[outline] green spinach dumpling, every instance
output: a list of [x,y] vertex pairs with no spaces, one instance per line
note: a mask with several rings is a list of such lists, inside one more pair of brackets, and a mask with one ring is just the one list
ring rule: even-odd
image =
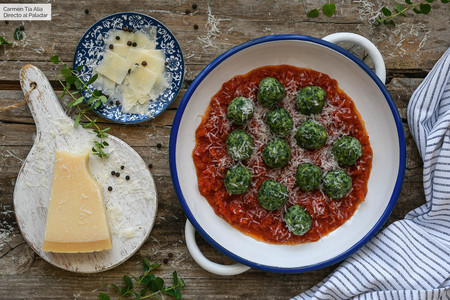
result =
[[295,176],[297,185],[299,186],[301,190],[306,191],[310,191],[314,190],[318,188],[321,182],[322,178],[322,171],[320,167],[316,165],[309,163],[304,163],[298,167]]
[[268,143],[264,148],[262,153],[262,157],[265,164],[272,168],[281,168],[287,165],[289,161],[291,153],[289,146],[283,139],[277,138]]
[[324,192],[332,199],[340,199],[349,193],[352,187],[352,179],[344,170],[338,169],[329,172],[324,176],[323,180],[323,184]]
[[332,152],[336,160],[340,166],[350,166],[354,164],[361,157],[362,153],[362,148],[359,140],[351,136],[345,136],[339,138],[335,141],[333,145]]
[[304,148],[309,150],[313,150],[317,149],[321,147],[326,143],[328,136],[327,132],[324,126],[313,120],[309,120],[302,123],[299,127],[296,134],[296,139],[299,145]]
[[259,85],[258,93],[257,98],[264,107],[271,108],[277,105],[286,95],[285,90],[281,83],[277,79],[273,77],[267,77],[262,79]]
[[227,111],[227,116],[229,120],[233,123],[237,125],[242,125],[248,121],[252,117],[254,110],[253,101],[247,98],[243,97],[237,97],[232,100],[228,106]]
[[312,222],[311,217],[307,211],[302,206],[298,205],[294,205],[289,208],[284,217],[284,220],[289,231],[296,235],[303,235],[308,232],[311,227]]
[[301,89],[297,94],[297,106],[300,112],[306,115],[317,114],[321,111],[325,104],[326,100],[326,91],[321,88],[322,87],[316,86],[309,86]]
[[261,185],[259,189],[257,197],[258,201],[262,207],[268,210],[274,210],[278,209],[284,205],[288,198],[288,192],[286,187],[280,183],[274,180],[265,180]]
[[289,113],[286,109],[281,107],[277,107],[267,113],[265,120],[268,126],[272,132],[276,135],[284,137],[288,135],[291,131],[293,127],[293,121]]
[[237,165],[230,168],[226,173],[224,181],[225,186],[229,194],[242,194],[248,191],[251,182],[251,173],[249,169],[241,165]]
[[228,136],[226,142],[226,147],[229,154],[234,160],[245,160],[249,158],[253,151],[254,145],[253,139],[243,130],[233,130]]

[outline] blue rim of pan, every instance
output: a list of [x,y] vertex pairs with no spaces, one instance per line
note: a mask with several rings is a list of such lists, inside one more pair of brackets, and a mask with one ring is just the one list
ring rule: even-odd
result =
[[[99,27],[103,27],[103,23],[108,20],[123,17],[123,25],[129,26],[131,17],[136,16],[145,19],[154,26],[157,26],[165,30],[171,41],[174,41],[174,52],[178,53],[176,59],[180,62],[178,70],[171,72],[180,77],[176,81],[173,81],[170,90],[170,95],[164,100],[161,95],[155,102],[162,102],[153,115],[149,116],[141,114],[122,113],[119,106],[110,107],[103,105],[96,109],[93,109],[96,113],[104,118],[117,123],[128,124],[134,124],[148,121],[153,119],[166,110],[176,98],[180,91],[183,83],[185,71],[184,59],[181,47],[172,32],[162,23],[158,20],[150,16],[141,13],[131,12],[121,12],[119,13],[111,14],[99,20],[89,27],[83,35],[78,43],[74,54],[73,65],[74,70],[78,66],[84,64],[77,60],[77,55],[84,47],[82,43],[92,31],[99,32]],[[103,28],[100,32],[104,33],[109,30],[114,29],[121,29],[119,28]],[[85,94],[85,101],[86,103],[89,95]],[[88,73],[90,78],[92,74]],[[88,78],[84,78],[86,82]]]
[[[283,273],[299,273],[311,271],[323,268],[338,263],[358,250],[374,236],[387,220],[395,206],[402,187],[404,177],[406,160],[406,145],[402,122],[399,114],[391,96],[385,86],[374,72],[364,63],[360,59],[341,47],[331,43],[314,37],[299,35],[274,35],[258,38],[237,46],[229,50],[218,57],[207,66],[196,78],[186,92],[178,108],[173,124],[170,137],[169,152],[169,158],[171,175],[177,196],[189,220],[207,242],[227,256],[241,263],[256,269],[270,272]],[[396,126],[399,144],[399,169],[395,186],[388,204],[380,218],[370,231],[360,240],[351,247],[342,253],[328,260],[315,264],[306,266],[290,268],[282,268],[256,263],[245,259],[231,252],[223,247],[206,233],[196,220],[189,208],[180,187],[178,177],[176,163],[176,144],[179,127],[185,109],[192,95],[198,86],[211,71],[228,58],[237,53],[249,47],[264,43],[285,40],[294,40],[312,42],[330,48],[347,57],[363,69],[372,79],[381,91],[387,102],[391,110]]]

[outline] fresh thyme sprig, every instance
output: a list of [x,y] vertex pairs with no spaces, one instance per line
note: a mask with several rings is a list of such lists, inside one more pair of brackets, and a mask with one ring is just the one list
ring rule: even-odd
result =
[[[332,17],[336,9],[336,7],[334,3],[331,3],[331,0],[329,0],[327,4],[326,2],[322,7],[322,10],[324,14],[328,17]],[[308,12],[307,16],[310,18],[315,18],[319,16],[319,9],[317,8]]]
[[[21,28],[16,28],[13,35],[13,38],[18,41],[23,39],[24,36]],[[6,37],[0,36],[0,37],[0,45],[11,45],[14,43],[9,41],[4,38]]]
[[[96,74],[92,77],[86,83],[78,76],[78,72],[84,67],[79,65],[76,69],[72,69],[65,64],[57,55],[50,58],[51,62],[57,65],[62,64],[61,75],[56,75],[56,78],[63,87],[63,92],[60,98],[63,98],[67,93],[73,99],[68,103],[68,107],[75,107],[79,110],[74,121],[74,127],[80,123],[81,117],[83,117],[89,122],[82,124],[83,128],[93,128],[93,132],[95,132],[99,140],[94,142],[92,149],[93,154],[101,158],[109,156],[109,153],[105,152],[105,147],[110,146],[105,140],[108,135],[106,132],[111,128],[101,129],[97,123],[98,118],[92,119],[87,115],[88,111],[98,107],[103,103],[104,105],[107,101],[107,99],[99,90],[93,90],[88,86],[97,79],[98,74]],[[87,101],[88,108],[81,108],[80,105],[86,98],[80,94],[82,91],[86,91],[90,93],[90,96]],[[71,92],[70,90],[73,84],[77,91]]]
[[[396,21],[395,23],[394,18],[401,16],[408,17],[405,13],[406,11],[411,10],[417,14],[428,14],[432,8],[430,4],[434,2],[434,0],[428,0],[416,3],[414,3],[410,0],[404,0],[406,6],[402,5],[404,4],[397,3],[394,7],[395,14],[393,14],[393,11],[386,7],[383,7],[381,10],[380,16],[375,19],[380,24],[396,26]],[[450,2],[450,0],[441,0],[441,2],[445,4]]]
[[[180,299],[182,298],[181,290],[185,288],[185,283],[183,279],[179,277],[176,271],[172,272],[173,278],[173,285],[166,287],[163,279],[150,273],[161,266],[161,264],[151,264],[145,257],[143,262],[144,270],[144,274],[138,277],[131,275],[130,276],[124,275],[123,277],[125,286],[121,288],[114,284],[109,284],[115,291],[118,300],[134,295],[136,299],[158,299],[158,296],[164,294]],[[109,300],[112,298],[107,294],[102,292],[98,294],[100,300]]]

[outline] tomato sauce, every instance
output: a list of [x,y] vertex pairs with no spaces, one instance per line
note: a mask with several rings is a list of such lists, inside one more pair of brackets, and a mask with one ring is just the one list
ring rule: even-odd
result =
[[[350,98],[338,86],[337,81],[320,72],[288,65],[266,66],[251,71],[244,75],[238,75],[227,81],[212,99],[196,132],[196,145],[193,151],[193,158],[197,173],[199,191],[206,199],[217,215],[242,232],[264,242],[279,244],[296,244],[315,241],[339,227],[354,214],[358,206],[365,199],[372,162],[372,151],[364,123]],[[301,191],[295,183],[295,172],[300,163],[309,162],[319,165],[325,173],[339,167],[331,155],[331,148],[335,139],[344,135],[351,135],[360,141],[362,148],[362,155],[355,165],[343,169],[352,177],[353,185],[349,194],[340,200],[333,200],[323,193],[322,188],[309,192]],[[263,120],[267,111],[257,100],[257,91],[260,80],[269,76],[277,78],[286,89],[286,96],[279,104],[288,110],[294,122],[294,128],[289,136],[285,138],[291,148],[291,159],[286,167],[279,169],[271,169],[264,164],[261,157],[263,146],[274,137]],[[224,185],[225,172],[234,164],[226,150],[225,142],[229,132],[239,128],[246,130],[254,140],[255,148],[252,157],[242,163],[250,169],[252,174],[252,183],[248,192],[241,195],[229,195]],[[311,118],[315,119],[327,128],[328,138],[326,145],[315,151],[306,150],[297,145],[295,138],[296,129],[302,122]],[[315,116],[303,116],[296,108],[296,94],[299,89],[312,85],[321,86],[327,93],[327,102],[322,112]],[[268,211],[261,207],[257,199],[257,193],[260,185],[267,179],[277,180],[288,188],[289,198],[284,207],[274,211]],[[227,105],[238,95],[254,100],[255,112],[251,120],[242,127],[231,124],[226,117]],[[283,217],[287,209],[294,204],[299,204],[307,210],[312,219],[312,225],[309,231],[302,236],[293,235],[284,224]]]

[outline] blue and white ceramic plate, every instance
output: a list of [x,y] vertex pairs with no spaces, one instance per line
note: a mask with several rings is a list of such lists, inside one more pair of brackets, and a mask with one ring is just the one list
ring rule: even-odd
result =
[[[172,81],[171,86],[164,91],[157,100],[150,102],[148,114],[135,114],[122,112],[121,105],[107,103],[93,110],[103,117],[112,121],[120,123],[137,123],[147,121],[154,118],[163,112],[174,100],[180,91],[184,76],[184,60],[181,48],[179,44],[174,36],[167,27],[157,20],[149,16],[143,14],[131,12],[112,14],[98,21],[88,29],[79,42],[74,57],[73,69],[82,65],[84,66],[79,74],[82,80],[86,82],[93,76],[93,69],[102,58],[101,54],[104,50],[104,39],[110,30],[122,29],[124,26],[139,30],[139,29],[151,26],[156,27],[157,33],[157,49],[164,50],[167,64],[166,69],[172,76]],[[89,99],[90,93],[85,91],[83,95]]]

